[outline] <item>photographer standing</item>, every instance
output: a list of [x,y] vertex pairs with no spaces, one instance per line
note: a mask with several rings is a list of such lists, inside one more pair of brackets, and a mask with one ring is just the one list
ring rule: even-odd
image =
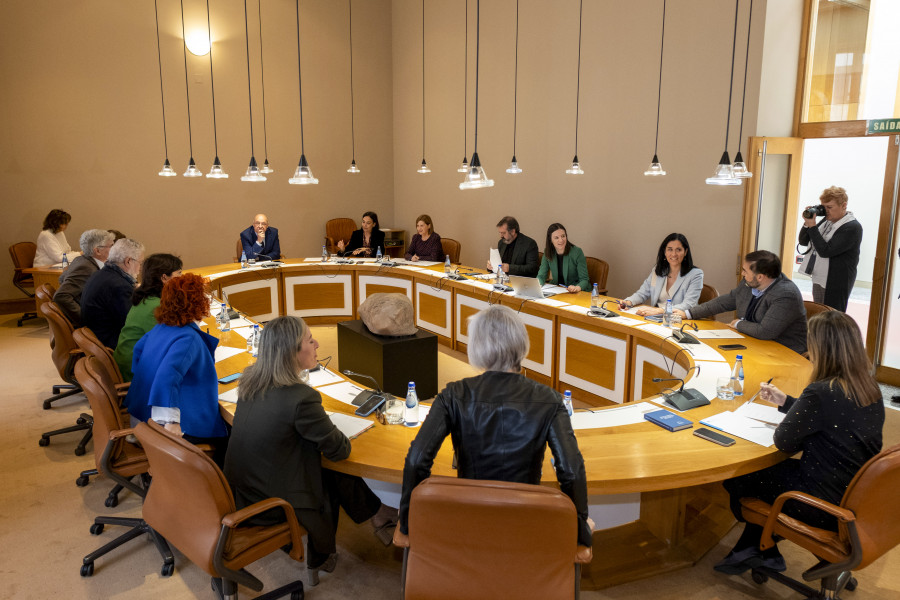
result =
[[[862,226],[847,209],[848,196],[844,188],[833,186],[824,190],[820,197],[821,206],[809,207],[803,211],[804,225],[799,234],[799,244],[811,246],[799,270],[811,276],[813,283],[813,298],[815,302],[825,304],[841,311],[846,311],[849,296],[855,281],[862,237]],[[825,216],[822,220],[816,223],[815,216]]]

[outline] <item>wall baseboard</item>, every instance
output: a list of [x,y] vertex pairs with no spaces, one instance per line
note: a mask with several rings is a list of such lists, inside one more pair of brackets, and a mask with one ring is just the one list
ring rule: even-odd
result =
[[35,312],[35,303],[33,298],[23,298],[21,299],[0,299],[0,314],[11,314],[31,312]]

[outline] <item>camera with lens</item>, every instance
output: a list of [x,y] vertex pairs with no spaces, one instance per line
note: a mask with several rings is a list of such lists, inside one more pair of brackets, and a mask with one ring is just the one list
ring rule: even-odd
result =
[[825,206],[821,205],[810,206],[806,207],[802,213],[803,218],[807,219],[814,218],[817,216],[826,216]]

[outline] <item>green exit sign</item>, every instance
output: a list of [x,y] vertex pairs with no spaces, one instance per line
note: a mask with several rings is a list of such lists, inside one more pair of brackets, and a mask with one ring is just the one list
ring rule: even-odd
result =
[[867,120],[867,135],[873,134],[896,133],[900,133],[900,119],[896,118],[891,119],[883,119]]

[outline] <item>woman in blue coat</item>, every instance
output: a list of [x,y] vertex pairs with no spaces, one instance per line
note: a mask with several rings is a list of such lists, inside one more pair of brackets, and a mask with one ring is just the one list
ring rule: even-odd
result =
[[641,304],[647,304],[637,309],[637,314],[643,316],[663,313],[668,299],[672,300],[673,309],[688,310],[697,305],[703,286],[703,271],[694,266],[689,244],[687,239],[682,233],[670,233],[663,241],[659,248],[655,267],[637,292],[619,302],[620,310]]

